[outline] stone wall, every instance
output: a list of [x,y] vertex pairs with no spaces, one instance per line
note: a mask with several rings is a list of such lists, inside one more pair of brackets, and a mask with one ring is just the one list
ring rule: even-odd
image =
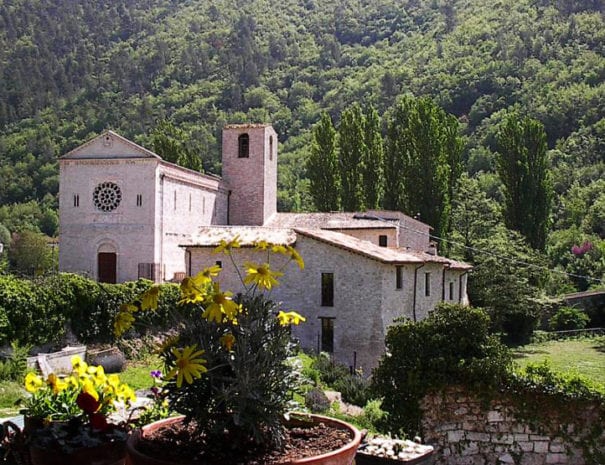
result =
[[590,428],[600,428],[599,439],[601,458],[605,452],[605,432],[603,428],[603,416],[605,412],[603,406],[581,404],[571,406],[566,401],[565,412],[573,411],[571,418],[556,408],[545,409],[531,425],[517,419],[510,397],[503,396],[495,400],[484,400],[459,387],[449,388],[446,392],[427,395],[422,402],[423,416],[423,428],[425,441],[435,447],[437,465],[497,465],[504,464],[527,465],[581,465],[596,464],[601,462],[586,460],[580,447],[587,444],[586,438],[591,436]]

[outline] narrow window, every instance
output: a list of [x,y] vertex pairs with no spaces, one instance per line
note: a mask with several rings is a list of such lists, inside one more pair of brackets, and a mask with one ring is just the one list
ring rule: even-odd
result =
[[453,282],[449,282],[449,300],[454,300],[454,284]]
[[333,353],[334,349],[334,318],[320,318],[321,322],[321,351],[324,352]]
[[177,192],[175,189],[174,194],[173,204],[173,208],[176,212],[177,206]]
[[397,266],[396,269],[396,289],[402,289],[403,285],[403,267],[401,266]]
[[321,273],[321,306],[334,307],[334,273]]
[[273,158],[273,136],[270,136],[269,139],[269,160],[272,160]]
[[238,158],[248,158],[249,156],[249,135],[247,134],[241,134],[238,139]]
[[425,273],[425,296],[430,296],[431,294],[431,284],[430,277],[431,279],[431,274],[432,273],[429,272]]
[[190,192],[189,197],[189,211],[191,211],[192,207],[192,195]]
[[202,214],[205,215],[206,205],[206,201],[204,196],[202,196]]
[[386,235],[379,235],[379,246],[383,247],[387,247],[388,241],[388,239]]
[[141,205],[142,207],[142,194],[137,194],[136,199],[136,205],[140,207]]
[[74,194],[73,199],[73,206],[75,207],[79,207],[79,194]]

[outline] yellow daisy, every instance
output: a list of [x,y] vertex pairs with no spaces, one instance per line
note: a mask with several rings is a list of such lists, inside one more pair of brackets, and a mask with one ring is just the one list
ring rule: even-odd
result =
[[231,253],[231,249],[240,247],[239,236],[240,235],[236,235],[229,241],[222,239],[217,247],[215,248],[214,253],[220,253],[222,252],[228,255]]
[[158,285],[152,285],[141,297],[141,310],[156,309],[158,304],[159,293],[160,289]]
[[193,279],[196,286],[201,288],[206,284],[211,283],[212,277],[216,277],[222,269],[219,265],[214,265],[204,269],[197,274]]
[[125,311],[120,311],[116,316],[114,322],[114,334],[119,337],[120,336],[130,329],[134,321],[134,317],[131,312]]
[[214,291],[210,299],[210,303],[201,316],[209,321],[213,321],[220,324],[223,320],[223,316],[226,316],[229,320],[233,320],[236,317],[240,307],[231,299],[232,293],[230,292],[221,292],[219,283],[214,283]]
[[279,322],[282,326],[286,326],[292,324],[297,325],[303,322],[307,319],[296,312],[292,311],[290,312],[286,312],[280,311],[277,316]]
[[286,248],[289,254],[291,259],[296,262],[300,269],[303,270],[304,268],[304,262],[301,256],[293,247],[288,245]]
[[171,379],[177,376],[176,384],[177,388],[181,388],[184,379],[188,384],[192,384],[194,378],[200,378],[202,373],[206,372],[207,368],[202,364],[206,363],[206,360],[200,357],[205,351],[203,350],[195,351],[196,345],[188,346],[181,350],[173,348],[171,352],[175,357],[175,366],[168,374],[166,379]]
[[244,284],[249,284],[253,283],[262,288],[269,290],[280,283],[275,278],[283,275],[283,273],[271,271],[269,264],[266,263],[262,265],[250,262],[246,262],[245,265],[247,271],[247,275],[244,279]]
[[193,303],[202,302],[205,296],[199,287],[192,278],[187,277],[182,280],[180,287],[181,293],[181,300],[179,300],[178,304],[189,303]]

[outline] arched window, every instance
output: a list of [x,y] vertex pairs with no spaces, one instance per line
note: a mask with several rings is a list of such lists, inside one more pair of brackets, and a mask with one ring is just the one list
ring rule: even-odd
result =
[[238,158],[248,158],[249,156],[249,135],[247,134],[241,134],[238,139]]

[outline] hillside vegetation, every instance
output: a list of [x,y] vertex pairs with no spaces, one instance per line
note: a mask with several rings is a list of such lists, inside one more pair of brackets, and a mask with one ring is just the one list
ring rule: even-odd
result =
[[[337,126],[342,112],[355,102],[372,106],[384,117],[403,94],[429,97],[458,120],[464,144],[462,159],[467,173],[454,198],[452,238],[468,247],[510,248],[518,260],[557,268],[580,277],[522,275],[522,285],[537,286],[551,293],[598,284],[605,271],[605,7],[599,0],[322,0],[264,0],[229,2],[222,0],[93,0],[82,2],[51,0],[0,0],[0,222],[12,233],[25,227],[56,235],[57,157],[107,128],[152,149],[157,128],[180,140],[189,152],[200,154],[204,171],[220,173],[220,130],[228,122],[272,122],[280,137],[279,204],[280,211],[313,210],[305,167],[314,126],[325,110]],[[502,185],[496,173],[496,142],[499,125],[512,109],[541,122],[546,132],[555,197],[545,253],[534,253],[505,231],[494,232],[493,227],[501,225]],[[452,246],[447,253],[493,268],[488,259],[480,259],[463,247]],[[582,254],[572,254],[571,249],[589,243]],[[484,295],[477,301],[489,304]]]

